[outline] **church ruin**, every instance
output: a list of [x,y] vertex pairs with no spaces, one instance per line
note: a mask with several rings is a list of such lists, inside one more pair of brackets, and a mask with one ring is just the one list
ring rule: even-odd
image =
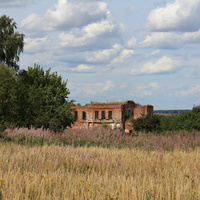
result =
[[136,119],[142,116],[143,115],[153,115],[153,106],[151,105],[140,106],[135,103],[134,101],[128,100],[129,101],[117,102],[92,102],[86,106],[72,106],[72,108],[74,112],[75,122],[72,126],[72,128],[79,128],[84,127],[88,128],[100,126],[104,123],[108,124],[111,128],[121,128],[125,130],[126,132],[130,132],[133,128],[133,124],[132,124],[127,120],[132,117],[132,118]]

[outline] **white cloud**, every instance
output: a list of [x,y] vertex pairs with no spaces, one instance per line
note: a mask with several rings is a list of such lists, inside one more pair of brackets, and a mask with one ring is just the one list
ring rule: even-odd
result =
[[122,63],[123,62],[134,54],[134,50],[123,49],[119,56],[112,60],[111,63],[112,64]]
[[130,95],[133,96],[137,98],[141,98],[153,95],[155,92],[155,91],[159,89],[160,87],[157,82],[153,82],[147,85],[148,86],[140,85],[142,86],[138,86],[132,91],[131,91]]
[[121,50],[122,46],[118,44],[113,45],[113,48],[109,49],[100,50],[95,52],[91,52],[90,55],[87,56],[86,60],[89,62],[107,62],[113,57]]
[[88,45],[95,44],[96,48],[98,46],[110,45],[108,44],[115,42],[114,40],[118,40],[117,36],[115,36],[115,34],[118,30],[116,25],[106,20],[104,20],[99,22],[90,24],[86,26],[81,29],[76,29],[72,31],[69,33],[64,33],[64,32],[59,35],[60,45],[66,48],[76,47],[80,48],[82,46]]
[[101,92],[109,91],[111,89],[116,85],[111,81],[106,81],[106,82]]
[[44,37],[42,38],[25,38],[25,44],[24,49],[25,53],[36,53],[47,50],[48,43],[48,39]]
[[164,48],[175,49],[183,47],[185,44],[196,43],[200,43],[200,30],[199,30],[195,32],[176,33],[174,32],[156,32],[152,33],[146,37],[144,41],[140,42],[138,46],[141,48],[147,48],[151,47],[156,48]]
[[90,66],[83,64],[78,65],[77,67],[69,69],[72,71],[83,72],[90,72],[94,71],[94,66]]
[[156,62],[154,63],[150,62],[145,64],[139,69],[133,69],[132,71],[132,75],[149,74],[154,74],[165,73],[172,72],[179,64],[179,62],[171,59],[171,58],[165,56],[161,58]]
[[155,9],[151,11],[147,19],[147,23],[146,26],[149,30],[154,31],[186,31],[190,32],[191,31],[195,31],[199,30],[200,26],[200,19],[199,21],[200,15],[200,0],[176,0],[175,2],[171,3],[167,3],[166,7],[160,7]]
[[159,89],[161,87],[155,82],[153,82],[149,84],[149,88],[150,87],[154,89]]
[[39,30],[43,30],[47,29],[48,25],[46,23],[46,26],[43,20],[43,17],[42,17],[35,13],[33,13],[31,14],[26,18],[23,20],[22,21],[20,25],[21,27],[27,30],[34,31],[34,32]]
[[32,0],[0,0],[0,6],[5,7],[17,7],[26,6],[32,3],[34,1]]
[[140,91],[133,92],[134,96],[134,97],[141,98],[148,96],[151,96],[152,95],[152,91],[144,90],[145,91],[138,90]]
[[137,47],[137,38],[134,37],[134,36],[130,39],[132,40],[129,40],[127,45],[129,48],[133,48]]
[[160,51],[159,49],[156,50],[151,53],[151,55],[155,55],[161,52]]
[[200,85],[198,84],[186,90],[182,90],[180,93],[181,95],[186,96],[191,96],[198,95],[199,97],[200,91]]
[[110,91],[115,87],[115,84],[111,81],[109,80],[104,83],[84,83],[80,84],[74,83],[70,83],[69,87],[71,88],[70,91],[72,96],[77,96],[82,95],[80,96],[85,97],[100,96]]
[[55,10],[49,9],[47,11],[43,17],[41,17],[35,14],[32,14],[22,21],[21,26],[25,29],[29,31],[33,31],[38,30],[38,27],[40,27],[40,30],[46,31],[55,30],[66,30],[70,28],[86,26],[88,24],[96,22],[100,20],[105,19],[104,20],[110,17],[110,13],[107,9],[107,4],[103,2],[95,1],[75,1],[77,2],[66,0],[58,0],[58,4],[55,5]]

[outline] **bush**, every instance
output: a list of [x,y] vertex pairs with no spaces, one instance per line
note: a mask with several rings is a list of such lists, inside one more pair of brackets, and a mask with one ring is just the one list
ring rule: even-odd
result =
[[102,127],[107,128],[109,127],[109,124],[107,122],[103,122],[101,125]]
[[182,130],[192,131],[193,129],[198,130],[200,130],[200,112],[196,112],[196,109],[195,111],[185,112],[187,113],[182,113],[178,115],[167,116],[162,118],[161,121],[161,130],[164,131]]
[[161,116],[157,115],[146,115],[148,116],[143,116],[135,120],[134,120],[133,124],[134,122],[134,127],[135,131],[153,132],[160,132],[161,130],[160,126]]
[[143,116],[134,121],[134,127],[135,131],[139,131],[150,132],[154,131],[159,132],[173,131],[176,130],[176,131],[185,130],[189,131],[196,130],[200,130],[200,108],[198,109],[196,108],[192,111],[175,115],[167,116],[152,115]]

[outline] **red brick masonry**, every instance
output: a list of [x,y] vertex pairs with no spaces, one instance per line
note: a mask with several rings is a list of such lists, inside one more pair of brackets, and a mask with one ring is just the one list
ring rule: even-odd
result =
[[70,107],[74,110],[74,115],[76,120],[74,124],[73,123],[72,128],[77,128],[84,127],[88,128],[93,127],[100,126],[103,124],[101,123],[106,123],[113,128],[117,127],[119,128],[123,128],[126,132],[130,132],[133,128],[133,125],[129,122],[126,120],[133,116],[135,120],[136,119],[140,117],[144,114],[146,115],[148,114],[153,115],[153,106],[151,105],[141,106],[137,106],[134,101],[129,100],[128,101],[118,102],[108,102],[104,103],[98,102],[92,102],[86,106],[74,106]]

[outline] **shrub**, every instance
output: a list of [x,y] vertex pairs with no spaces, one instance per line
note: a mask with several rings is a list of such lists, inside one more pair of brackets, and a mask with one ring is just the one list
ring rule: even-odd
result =
[[134,120],[133,124],[134,122],[134,127],[135,131],[153,132],[160,132],[161,130],[160,126],[161,116],[157,115],[146,115],[148,116],[143,116],[135,120]]
[[109,126],[107,122],[103,122],[101,125],[102,127],[106,128],[110,127]]

